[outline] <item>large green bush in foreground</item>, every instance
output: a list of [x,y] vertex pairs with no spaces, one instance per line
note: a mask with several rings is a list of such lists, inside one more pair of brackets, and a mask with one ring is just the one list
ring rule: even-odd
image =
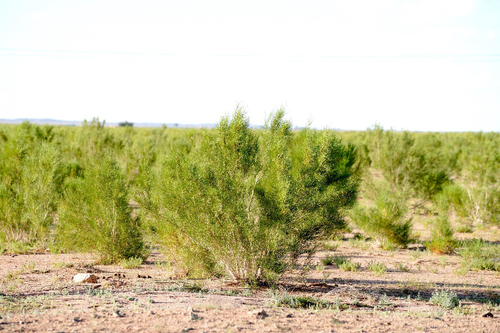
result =
[[156,241],[163,245],[167,255],[189,275],[226,275],[234,279],[244,281],[264,281],[271,282],[288,269],[302,253],[311,254],[315,251],[318,239],[326,233],[345,225],[340,210],[353,204],[356,196],[357,182],[354,176],[354,167],[355,158],[353,149],[344,145],[330,133],[325,132],[319,135],[308,129],[292,141],[291,124],[283,119],[284,113],[281,109],[268,119],[265,130],[260,135],[249,128],[249,123],[243,111],[238,109],[231,118],[227,117],[222,119],[215,130],[206,130],[200,135],[192,138],[192,150],[177,149],[163,158],[156,175],[150,174],[149,186],[143,186],[143,190],[137,197],[148,214],[150,227]]
[[128,185],[124,173],[113,157],[108,154],[99,154],[89,158],[85,164],[85,170],[82,178],[73,178],[70,182],[66,182],[66,190],[65,197],[60,206],[59,215],[59,223],[56,227],[56,236],[58,244],[63,250],[71,250],[93,252],[100,255],[102,263],[113,263],[123,259],[144,256],[144,247],[138,218],[132,216],[132,209],[129,205],[129,194]]

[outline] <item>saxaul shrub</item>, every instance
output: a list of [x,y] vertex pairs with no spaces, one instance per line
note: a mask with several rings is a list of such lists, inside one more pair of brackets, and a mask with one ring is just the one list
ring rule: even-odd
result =
[[436,199],[437,206],[442,214],[466,224],[470,224],[475,225],[484,223],[493,224],[497,224],[500,219],[500,183],[495,184],[491,183],[485,183],[481,184],[473,181],[465,182],[458,184],[449,185],[444,188],[443,192],[438,195]]
[[457,252],[455,249],[457,241],[454,237],[454,231],[447,217],[445,216],[441,216],[434,220],[431,229],[431,239],[426,245],[433,253],[450,254]]
[[440,165],[441,161],[436,155],[426,153],[416,142],[415,135],[409,132],[397,133],[393,131],[384,131],[379,125],[368,131],[370,140],[369,145],[369,159],[372,167],[381,171],[384,178],[391,186],[393,191],[403,193],[407,196],[417,199],[413,205],[420,206],[431,199],[442,190],[443,186],[449,181],[449,175],[447,170]]
[[464,187],[458,184],[449,184],[444,187],[442,192],[437,195],[435,199],[435,203],[440,215],[445,216],[455,221],[460,221],[467,220],[468,215],[468,211],[467,206],[469,205],[466,191]]
[[311,255],[319,245],[318,240],[328,233],[345,225],[341,209],[353,205],[358,187],[355,172],[355,151],[328,132],[319,134],[307,129],[295,138],[292,132],[290,122],[284,120],[284,111],[280,110],[268,117],[264,132],[252,131],[244,112],[238,108],[232,116],[222,118],[215,130],[204,130],[201,135],[191,137],[191,150],[175,149],[162,159],[156,172],[144,171],[150,175],[145,190],[137,194],[136,199],[147,213],[148,227],[154,240],[163,245],[166,255],[189,275],[225,275],[237,280],[251,282],[273,282],[295,262],[301,254]]
[[8,250],[25,252],[30,250],[45,249],[50,242],[50,228],[53,223],[62,182],[62,176],[60,156],[57,146],[53,143],[52,126],[39,127],[26,122],[21,125],[11,135],[3,134],[0,140],[0,241]]
[[499,136],[494,133],[475,133],[470,135],[468,144],[461,152],[459,160],[461,167],[458,179],[461,187],[455,191],[456,196],[448,196],[456,211],[461,212],[473,224],[498,224],[500,221],[500,152],[498,148],[500,141]]
[[113,157],[107,154],[90,157],[85,164],[83,178],[73,178],[71,186],[67,186],[64,199],[61,203],[59,214],[59,223],[56,229],[57,242],[61,249],[97,253],[102,263],[115,263],[123,259],[136,258],[144,258],[146,254],[140,230],[139,218],[132,216],[132,209],[129,205],[129,188],[124,173]]
[[358,204],[350,213],[350,217],[356,225],[377,242],[382,248],[389,249],[396,247],[406,247],[411,240],[412,218],[407,216],[408,208],[406,201],[399,195],[382,189],[378,194],[373,206],[369,208],[365,208]]

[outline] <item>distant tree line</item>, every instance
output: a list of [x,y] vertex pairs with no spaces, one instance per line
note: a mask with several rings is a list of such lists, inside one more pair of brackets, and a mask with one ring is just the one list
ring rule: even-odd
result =
[[126,121],[125,122],[121,122],[118,124],[120,128],[121,127],[133,127],[134,125],[133,123]]

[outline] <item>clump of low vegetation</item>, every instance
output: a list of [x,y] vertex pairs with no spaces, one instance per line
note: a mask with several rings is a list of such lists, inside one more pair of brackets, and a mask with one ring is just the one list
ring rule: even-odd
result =
[[350,261],[349,260],[346,256],[340,255],[336,255],[334,256],[333,257],[333,264],[338,267],[346,262]]
[[332,259],[331,257],[331,262],[340,269],[344,271],[356,271],[362,266],[358,263],[356,263],[344,256],[340,255],[335,255]]
[[129,258],[125,258],[120,260],[119,262],[120,266],[126,269],[138,268],[143,264],[144,260],[144,258],[142,257],[131,257]]
[[474,229],[472,225],[465,223],[466,224],[462,224],[457,227],[456,230],[457,233],[473,233],[474,231]]
[[333,241],[335,242],[329,241],[325,241],[322,246],[324,250],[329,251],[334,251],[338,250],[338,249],[340,245],[338,241]]
[[409,266],[402,263],[397,263],[395,266],[397,270],[401,271],[402,272],[410,272],[410,268]]
[[331,265],[334,263],[334,257],[332,255],[328,254],[323,258],[321,259],[321,263],[326,266]]
[[371,245],[369,241],[365,240],[364,238],[359,235],[355,235],[357,236],[348,240],[350,246],[363,250],[367,250]]
[[45,295],[39,296],[27,296],[19,297],[4,295],[0,293],[0,313],[4,314],[11,313],[15,313],[24,314],[27,312],[35,310],[38,311],[44,311],[53,308],[53,300],[49,297]]
[[438,290],[434,291],[429,301],[430,302],[446,309],[452,309],[460,305],[460,303],[457,294],[448,290],[447,290],[441,289],[443,290]]
[[459,252],[462,258],[462,265],[463,269],[468,270],[481,270],[500,271],[500,263],[497,258],[500,258],[500,245],[496,245],[488,243],[480,239],[469,241],[470,242],[465,242],[464,246]]
[[371,261],[365,266],[377,276],[380,276],[385,274],[387,270],[387,268],[385,264],[381,262]]
[[316,268],[317,271],[321,272],[322,276],[322,282],[325,284],[328,278],[332,273],[331,271],[326,271],[326,266],[324,265],[317,265]]
[[345,271],[349,271],[356,272],[361,266],[361,264],[353,262],[354,261],[349,260],[347,261],[342,263],[338,266],[341,270]]
[[316,309],[322,309],[329,308],[331,304],[327,301],[315,297],[305,296],[297,296],[291,295],[285,292],[281,293],[275,292],[272,296],[273,301],[275,306],[279,307],[282,306],[293,308]]

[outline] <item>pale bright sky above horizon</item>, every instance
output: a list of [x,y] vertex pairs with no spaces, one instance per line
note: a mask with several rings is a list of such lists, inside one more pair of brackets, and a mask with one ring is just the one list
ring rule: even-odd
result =
[[303,127],[311,119],[313,127],[363,130],[377,123],[386,128],[425,131],[500,131],[500,0],[366,0],[253,1],[83,0],[0,0],[0,118],[48,118],[66,120],[82,120],[97,117],[108,122],[122,121],[194,124],[217,122],[222,115],[230,113],[239,103],[246,108],[252,124],[263,124],[266,115],[283,105],[294,125]]

